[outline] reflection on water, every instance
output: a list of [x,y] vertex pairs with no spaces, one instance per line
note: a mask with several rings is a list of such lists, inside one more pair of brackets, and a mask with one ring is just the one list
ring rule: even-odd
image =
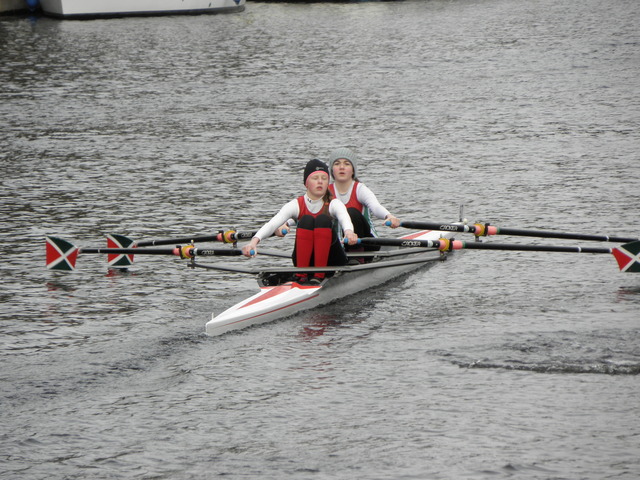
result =
[[628,301],[636,303],[640,303],[640,286],[634,286],[630,287],[620,287],[618,290],[618,296],[617,294],[618,301]]
[[339,318],[334,315],[328,315],[317,313],[312,313],[308,323],[301,328],[299,335],[301,339],[309,341],[322,336],[327,329],[332,329],[340,326],[341,322]]

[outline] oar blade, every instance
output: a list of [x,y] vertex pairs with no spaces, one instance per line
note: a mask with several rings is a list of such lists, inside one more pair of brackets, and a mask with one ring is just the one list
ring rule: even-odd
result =
[[636,273],[640,272],[640,241],[634,241],[614,248],[612,252],[618,263],[619,267],[622,272],[631,272]]
[[[134,263],[134,254],[108,254],[107,259],[109,267],[118,268],[127,268]],[[123,235],[113,234],[107,234],[107,248],[135,248],[135,241]]]
[[64,271],[71,271],[75,270],[75,265],[79,251],[78,247],[63,239],[55,237],[46,237],[46,266],[49,270]]

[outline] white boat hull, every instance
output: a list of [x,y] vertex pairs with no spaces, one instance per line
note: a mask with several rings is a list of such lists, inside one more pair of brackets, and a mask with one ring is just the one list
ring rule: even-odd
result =
[[[262,287],[260,292],[217,315],[213,315],[211,320],[206,324],[206,335],[216,336],[226,332],[276,320],[335,301],[339,299],[382,284],[394,278],[433,263],[441,257],[441,252],[425,249],[425,251],[411,256],[411,259],[420,260],[420,262],[335,275],[320,286],[303,285],[293,282],[288,282],[282,285]],[[426,231],[406,237],[421,240],[436,240],[442,237],[450,238],[452,233],[446,232]],[[377,265],[381,265],[386,260],[382,259]],[[392,247],[388,250],[398,249]]]
[[41,8],[45,14],[58,17],[89,17],[112,16],[147,15],[202,13],[220,13],[244,10],[246,0],[40,0]]
[[26,11],[30,9],[29,5],[26,0],[0,0],[0,13],[14,13]]

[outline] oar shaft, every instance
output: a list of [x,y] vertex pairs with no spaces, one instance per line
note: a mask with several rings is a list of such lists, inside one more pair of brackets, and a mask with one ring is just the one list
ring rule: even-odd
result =
[[573,233],[546,231],[536,231],[521,229],[497,227],[497,234],[503,235],[520,236],[533,236],[541,238],[547,238],[566,239],[592,241],[597,241],[621,243],[626,243],[638,240],[638,238],[612,236],[602,235]]
[[445,239],[432,241],[428,240],[409,240],[389,238],[360,238],[357,242],[366,245],[394,246],[403,247],[417,247],[432,248],[442,250],[457,250],[468,249],[522,251],[558,252],[577,253],[593,253],[597,254],[612,253],[612,249],[599,247],[577,247],[571,246],[537,245],[509,244],[499,243],[469,242]]
[[206,235],[202,236],[185,237],[168,239],[154,240],[148,240],[138,241],[136,244],[141,247],[150,246],[173,245],[183,243],[206,242],[214,241],[218,241],[218,235]]
[[529,251],[552,252],[581,253],[604,254],[612,253],[612,249],[599,247],[586,247],[564,246],[542,245],[503,244],[497,243],[469,242],[457,241],[453,241],[453,250],[462,249],[497,250],[508,251]]
[[173,245],[183,243],[212,242],[224,242],[231,243],[240,240],[252,239],[256,232],[244,232],[228,231],[226,232],[221,232],[214,235],[208,235],[155,240],[144,240],[137,242],[137,245],[141,247],[150,246]]
[[405,228],[468,233],[473,233],[479,235],[496,235],[521,236],[545,238],[567,239],[591,241],[600,241],[620,243],[637,242],[638,238],[577,233],[557,232],[553,231],[533,230],[497,227],[490,225],[476,224],[472,225],[409,221],[402,221],[401,226]]
[[[473,233],[477,230],[473,225],[457,224],[453,224],[429,222],[406,221],[402,221],[400,226],[405,228],[421,230],[426,230],[447,231],[452,232]],[[389,226],[390,222],[388,222]]]
[[86,248],[84,247],[79,249],[79,254],[105,254],[128,255],[143,255],[147,254],[154,255],[179,255],[179,251],[177,254],[175,248],[171,249],[134,248]]
[[184,256],[188,258],[195,256],[238,256],[243,254],[241,249],[236,249],[223,248],[219,249],[203,249],[190,246],[178,247],[170,249],[142,248],[79,248],[79,254],[104,254],[127,255],[170,255],[181,256],[181,251]]
[[239,256],[243,255],[242,249],[212,249],[192,248],[191,251],[192,256]]
[[410,247],[439,248],[443,242],[436,240],[435,241],[429,240],[408,240],[396,238],[377,238],[365,237],[358,239],[358,243],[365,245],[387,246]]

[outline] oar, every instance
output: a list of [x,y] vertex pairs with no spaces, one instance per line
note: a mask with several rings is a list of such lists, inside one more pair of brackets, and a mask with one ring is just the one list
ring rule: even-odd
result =
[[197,248],[192,245],[172,248],[159,249],[153,248],[96,248],[78,247],[63,239],[55,237],[46,237],[46,263],[48,270],[69,271],[75,270],[75,266],[78,255],[83,254],[132,255],[167,255],[178,256],[181,258],[192,258],[196,256],[239,256],[243,254],[242,250],[233,248],[215,249],[205,249]]
[[[233,230],[226,231],[220,231],[213,235],[207,235],[155,240],[145,240],[134,242],[138,247],[150,246],[173,245],[183,243],[214,242],[235,243],[240,240],[245,240],[250,239],[254,236],[256,232],[240,232]],[[121,235],[112,235],[112,237],[127,238]]]
[[157,247],[161,245],[176,245],[180,243],[214,242],[235,243],[240,240],[250,240],[257,232],[237,232],[234,230],[227,230],[226,232],[220,231],[213,235],[196,235],[189,237],[166,238],[159,240],[140,240],[136,241],[123,235],[107,235],[107,240],[110,240],[116,244],[113,248],[126,248],[133,245],[140,247]]
[[[124,240],[121,246],[128,246],[134,244],[139,247],[150,246],[173,245],[183,243],[214,242],[235,243],[241,240],[250,240],[258,232],[254,231],[240,231],[230,230],[224,231],[220,230],[217,234],[211,235],[192,236],[155,240],[148,240],[134,241],[123,235],[109,235],[111,238]],[[285,235],[289,232],[284,228],[281,233]]]
[[520,251],[562,252],[571,253],[613,254],[617,261],[621,271],[628,272],[640,272],[640,241],[633,241],[615,248],[562,246],[548,245],[531,245],[471,242],[445,239],[435,240],[408,240],[392,238],[359,238],[358,243],[366,245],[433,248],[442,251],[446,251],[466,249]]
[[[613,236],[576,233],[557,232],[553,231],[532,230],[498,227],[487,224],[481,224],[477,223],[472,225],[409,221],[404,221],[400,223],[403,228],[426,230],[433,230],[455,232],[472,233],[477,236],[500,235],[521,236],[545,238],[570,239],[576,240],[601,241],[620,243],[636,242],[639,238]],[[390,221],[385,224],[390,226]]]
[[[114,234],[107,235],[107,247],[117,249],[151,246],[174,245],[183,243],[187,243],[191,244],[201,242],[219,242],[235,244],[237,241],[252,239],[256,232],[254,231],[239,232],[234,230],[220,231],[216,234],[155,240],[146,240],[136,241],[124,235]],[[134,261],[133,254],[127,254],[123,251],[109,254],[107,258],[109,267],[125,268],[131,266]],[[282,230],[283,235],[288,234],[287,230]]]

